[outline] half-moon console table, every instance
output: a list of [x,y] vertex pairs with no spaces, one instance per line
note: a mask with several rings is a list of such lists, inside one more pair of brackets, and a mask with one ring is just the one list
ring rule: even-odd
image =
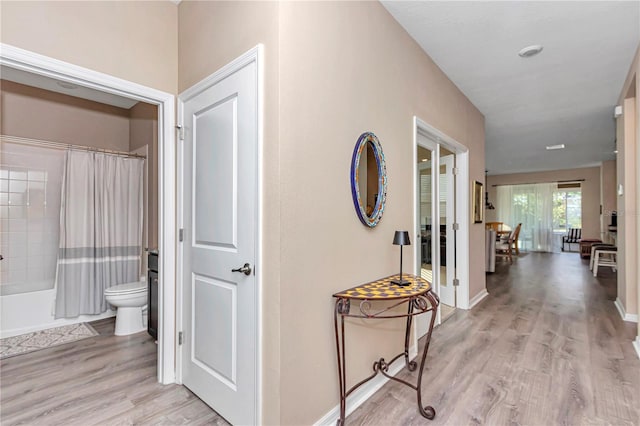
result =
[[[336,298],[334,319],[340,393],[340,417],[337,422],[338,426],[344,426],[346,406],[346,398],[354,391],[362,385],[372,379],[379,373],[390,379],[401,383],[415,390],[417,394],[417,403],[421,415],[430,420],[434,418],[436,414],[434,407],[422,405],[421,390],[422,376],[435,319],[436,310],[439,304],[439,297],[431,291],[431,285],[425,279],[409,274],[403,274],[402,278],[409,281],[409,285],[401,286],[392,283],[391,281],[400,279],[398,275],[394,275],[339,292],[332,296]],[[404,351],[397,355],[389,362],[382,358],[373,363],[373,373],[367,378],[359,382],[347,391],[346,387],[345,336],[345,317],[375,319],[406,318],[406,325]],[[406,365],[409,371],[415,371],[418,363],[409,360],[409,347],[410,333],[413,317],[427,312],[432,312],[429,327],[418,373],[417,384],[413,384],[392,376],[388,374],[389,366],[400,357],[404,357]],[[385,302],[389,302],[382,307],[374,309],[372,302]],[[358,302],[357,308],[351,313],[351,300]],[[397,308],[405,305],[406,313]]]

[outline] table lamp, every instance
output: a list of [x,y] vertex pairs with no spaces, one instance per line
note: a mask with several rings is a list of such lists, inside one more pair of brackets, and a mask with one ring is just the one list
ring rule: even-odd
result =
[[401,286],[407,286],[411,284],[410,281],[404,280],[402,278],[402,253],[404,245],[411,245],[408,231],[395,231],[395,233],[393,241],[393,245],[400,245],[400,271],[399,280],[391,280],[392,283]]

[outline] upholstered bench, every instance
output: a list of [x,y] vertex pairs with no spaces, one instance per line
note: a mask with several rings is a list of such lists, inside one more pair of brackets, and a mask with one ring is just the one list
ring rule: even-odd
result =
[[582,239],[580,242],[580,257],[583,258],[589,258],[591,255],[591,249],[592,245],[597,243],[601,243],[603,242],[599,239]]

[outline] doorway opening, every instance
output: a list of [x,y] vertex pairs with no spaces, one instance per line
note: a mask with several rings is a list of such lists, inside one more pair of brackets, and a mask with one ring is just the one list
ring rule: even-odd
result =
[[158,248],[160,252],[158,288],[158,325],[157,378],[160,383],[167,384],[175,382],[175,292],[173,281],[175,274],[176,242],[175,223],[175,149],[174,139],[175,129],[174,98],[171,94],[45,56],[4,44],[0,44],[0,66],[31,74],[39,79],[44,78],[100,93],[146,103],[157,107],[157,132],[158,150],[157,154],[158,164],[157,176],[158,184]]
[[[469,303],[468,290],[469,259],[468,216],[465,212],[469,212],[468,155],[468,148],[419,119],[414,118],[414,165],[415,175],[414,220],[416,235],[415,256],[416,274],[421,276],[431,283],[441,302],[436,318],[436,323],[440,324],[454,313],[457,308],[468,309]],[[427,327],[417,318],[417,339],[425,334]]]
[[420,133],[417,149],[419,175],[417,196],[419,200],[417,213],[420,223],[420,240],[417,273],[431,283],[439,283],[440,313],[439,322],[443,322],[455,312],[456,306],[456,292],[455,231],[455,187],[456,157],[455,153],[432,141]]

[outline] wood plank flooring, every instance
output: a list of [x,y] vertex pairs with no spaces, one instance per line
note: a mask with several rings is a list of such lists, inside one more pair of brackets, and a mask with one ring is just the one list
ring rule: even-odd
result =
[[[434,331],[424,375],[423,403],[434,406],[438,416],[432,421],[422,418],[417,410],[415,392],[398,383],[388,383],[345,421],[349,425],[640,425],[640,362],[632,346],[637,324],[622,321],[613,303],[616,296],[615,274],[606,267],[597,279],[589,273],[588,264],[575,253],[554,254],[532,253],[514,260],[512,267],[503,261],[497,265],[495,273],[487,276],[488,297],[472,311],[457,310],[449,320]],[[414,382],[415,374],[402,370],[400,377]]]
[[[488,276],[488,297],[472,311],[457,310],[444,324],[435,330],[424,376],[423,402],[436,407],[437,415],[433,422],[422,418],[417,411],[414,391],[396,383],[387,384],[347,419],[347,425],[640,425],[640,363],[631,345],[635,335],[635,324],[623,322],[613,304],[616,296],[615,275],[606,267],[597,279],[589,273],[588,266],[576,253],[554,254],[531,254],[514,260],[513,266],[500,261],[495,273]],[[0,361],[0,421],[1,425],[92,425],[161,424],[222,425],[227,423],[184,387],[175,385],[163,386],[156,382],[156,345],[145,332],[126,337],[114,337],[112,319],[92,323],[100,336]],[[401,374],[402,378],[416,377],[405,370]]]
[[225,421],[186,388],[176,385],[160,385],[156,378],[156,346],[153,339],[145,332],[123,337],[113,336],[114,320],[108,319],[90,323],[101,335],[80,341],[22,355],[0,361],[0,423],[4,426],[21,424],[30,425],[175,425],[179,424],[202,425],[227,425]]

